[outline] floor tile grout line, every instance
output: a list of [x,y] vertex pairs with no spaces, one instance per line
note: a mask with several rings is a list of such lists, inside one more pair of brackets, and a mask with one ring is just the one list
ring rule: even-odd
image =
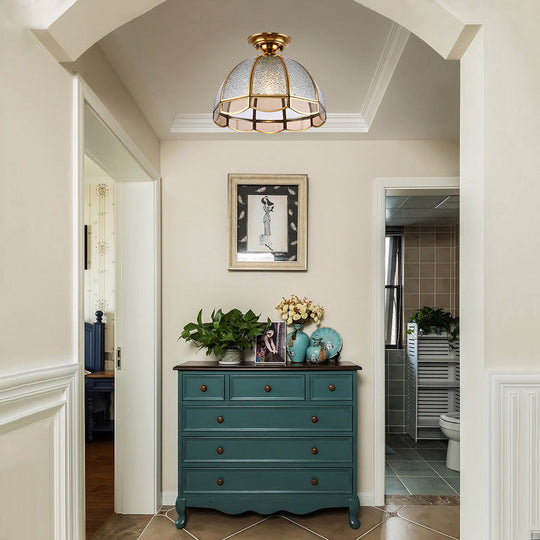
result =
[[320,538],[324,540],[330,540],[326,537],[321,535],[315,531],[295,521],[287,516],[281,515],[279,516],[284,519],[285,519],[294,524],[314,534]]
[[373,531],[377,528],[382,526],[387,520],[391,518],[390,517],[387,513],[387,515],[383,521],[375,525],[370,529],[367,531],[366,531],[354,540],[360,540],[360,539],[365,537],[368,534]]
[[399,514],[398,510],[397,514],[399,518],[403,520],[421,527],[426,529],[437,533],[453,540],[458,540],[460,539],[427,526],[417,522],[409,518],[403,516]]
[[456,495],[460,496],[460,494],[447,480],[447,479],[441,477],[441,478],[456,494]]
[[196,540],[200,540],[199,538],[192,533],[187,529],[184,528],[183,530],[189,535]]
[[137,536],[137,540],[139,540],[148,528],[153,519],[157,516],[154,513],[154,516],[153,514],[144,528],[141,532],[139,536]]
[[227,536],[222,538],[221,540],[227,540],[255,526],[268,520],[272,516],[268,516],[242,529],[232,533],[231,534]]

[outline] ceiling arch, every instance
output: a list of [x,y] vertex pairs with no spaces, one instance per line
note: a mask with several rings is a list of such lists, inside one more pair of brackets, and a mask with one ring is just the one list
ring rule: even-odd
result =
[[[109,33],[164,2],[166,0],[114,0],[76,0],[46,28],[34,29],[34,33],[60,63],[74,61],[89,48]],[[354,0],[360,4],[392,20],[414,33],[445,58],[456,59],[464,52],[478,30],[478,26],[466,25],[435,0],[404,0],[400,2],[393,0]]]
[[454,60],[460,59],[462,55],[466,50],[479,29],[481,25],[472,25],[463,23],[447,9],[435,0],[402,0],[398,3],[394,0],[354,0],[358,3],[396,22],[416,35],[430,46],[445,59]]

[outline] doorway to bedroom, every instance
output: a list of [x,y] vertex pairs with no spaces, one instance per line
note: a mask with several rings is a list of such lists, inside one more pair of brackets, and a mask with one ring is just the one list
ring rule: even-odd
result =
[[91,538],[114,513],[137,514],[153,514],[161,503],[158,432],[160,409],[159,393],[160,383],[160,175],[146,163],[131,140],[83,81],[79,80],[81,92],[79,126],[78,220],[81,228],[79,287],[81,327],[85,375],[83,400],[85,415],[86,537]]

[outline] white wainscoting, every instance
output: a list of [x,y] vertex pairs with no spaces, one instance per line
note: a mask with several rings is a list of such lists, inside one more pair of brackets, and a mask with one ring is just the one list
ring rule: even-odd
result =
[[491,528],[489,538],[493,540],[531,540],[531,532],[540,531],[540,372],[532,373],[490,373],[490,408],[492,415],[490,430],[490,500]]
[[[82,456],[83,448],[82,415],[79,404],[82,385],[80,366],[75,364],[49,366],[0,376],[0,436],[8,440],[11,432],[36,425],[43,425],[42,420],[49,419],[49,428],[35,444],[47,449],[50,456],[48,478],[49,489],[49,500],[43,501],[43,505],[49,505],[50,511],[48,532],[43,531],[43,524],[36,522],[32,524],[32,508],[24,507],[21,511],[25,519],[24,528],[35,527],[36,532],[33,538],[49,538],[56,540],[76,540],[84,538],[84,501],[80,500],[82,477]],[[3,485],[0,481],[0,502],[10,500],[16,488],[20,493],[24,489],[31,489],[31,484],[27,486]],[[24,465],[25,448],[20,448],[20,461],[13,463],[13,467]],[[4,516],[5,527],[14,527],[13,523],[9,524],[6,520],[13,516]],[[0,539],[4,535],[0,529]],[[40,485],[40,490],[47,489]]]

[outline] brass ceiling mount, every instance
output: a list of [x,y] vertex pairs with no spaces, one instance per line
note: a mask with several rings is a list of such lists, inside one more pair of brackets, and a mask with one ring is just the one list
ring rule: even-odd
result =
[[259,49],[265,54],[276,54],[278,50],[281,51],[291,42],[291,38],[287,35],[273,32],[265,32],[261,33],[257,33],[250,36],[247,41],[257,49]]

